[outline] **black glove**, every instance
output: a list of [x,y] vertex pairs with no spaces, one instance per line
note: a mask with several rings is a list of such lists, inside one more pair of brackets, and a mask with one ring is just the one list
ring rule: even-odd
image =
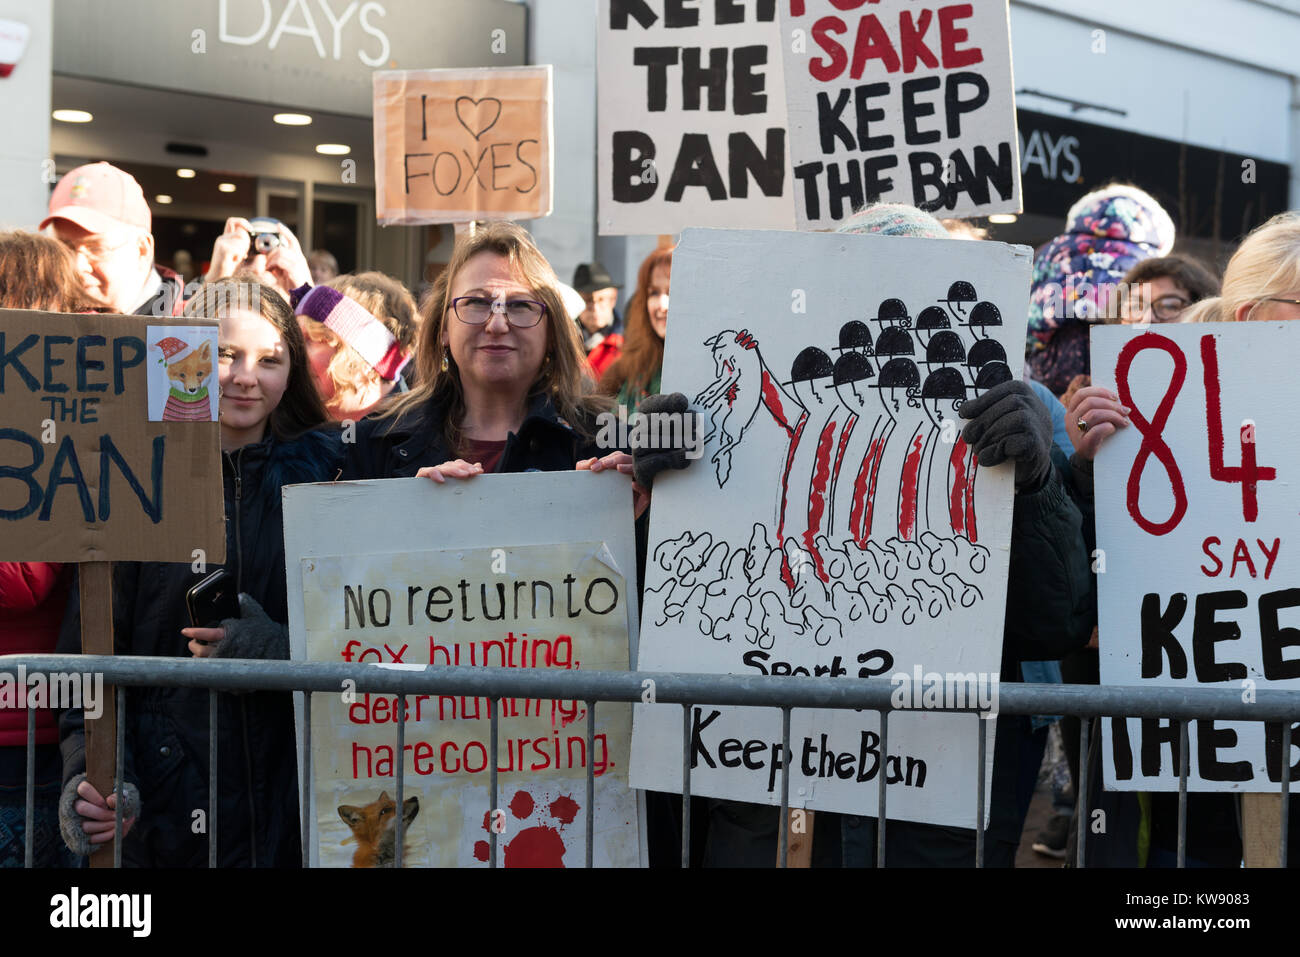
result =
[[[679,448],[657,449],[642,448],[633,450],[634,478],[639,485],[648,490],[652,487],[654,476],[666,469],[684,469],[688,466],[687,450],[684,446]],[[639,414],[672,413],[683,415],[688,414],[689,402],[685,394],[677,393],[651,395],[640,403],[638,410]],[[667,434],[667,430],[660,430],[659,435]]]
[[1052,424],[1050,414],[1028,384],[1022,381],[1013,380],[1001,383],[978,397],[964,402],[960,411],[961,416],[972,420],[963,430],[963,438],[973,450],[981,466],[993,466],[1010,459],[1015,461],[1015,490],[1032,492],[1040,489],[1049,476],[1051,467],[1050,450],[1052,439]]
[[[88,857],[99,846],[90,844],[89,836],[83,829],[84,818],[75,811],[75,804],[80,798],[77,792],[78,785],[87,779],[86,774],[82,772],[68,781],[61,793],[58,810],[60,832],[68,848],[75,854],[82,857]],[[122,819],[123,823],[139,816],[141,803],[138,790],[135,785],[129,782],[123,782],[122,803]]]
[[220,625],[225,631],[225,637],[217,643],[215,656],[220,658],[273,659],[287,660],[289,656],[289,641],[287,627],[270,619],[258,602],[246,593],[240,593],[238,597],[241,617],[223,620]]

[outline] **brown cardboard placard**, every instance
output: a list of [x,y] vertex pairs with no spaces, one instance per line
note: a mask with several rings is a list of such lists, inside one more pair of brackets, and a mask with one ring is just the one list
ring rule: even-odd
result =
[[[218,424],[215,416],[217,387],[216,320],[60,314],[21,310],[0,310],[0,521],[0,560],[68,562],[173,561],[219,563],[226,557]],[[177,395],[196,399],[190,421],[151,421],[151,398],[160,418],[171,418]]]
[[549,215],[552,207],[552,85],[550,65],[528,67],[392,71],[374,73],[374,124],[377,222],[384,225],[399,224],[451,223],[497,219],[529,219]]

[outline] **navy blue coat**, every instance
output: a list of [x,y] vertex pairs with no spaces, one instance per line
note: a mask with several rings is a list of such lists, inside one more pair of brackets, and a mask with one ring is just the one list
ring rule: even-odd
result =
[[[123,842],[123,862],[131,866],[172,867],[205,866],[209,856],[206,833],[193,833],[194,810],[208,810],[209,731],[207,690],[185,688],[129,688],[126,697],[126,778],[140,788],[142,815]],[[218,862],[220,866],[300,866],[301,857],[294,717],[290,692],[256,692],[218,695]],[[226,568],[275,622],[288,622],[281,494],[284,485],[333,479],[341,464],[342,447],[337,430],[309,432],[288,443],[271,437],[222,456],[227,536]],[[116,654],[192,658],[181,629],[190,625],[184,595],[191,587],[219,566],[209,565],[201,575],[184,563],[115,563],[113,570],[114,641]],[[85,770],[83,717],[80,711],[67,711],[60,720],[65,782]],[[61,652],[80,652],[80,612],[77,592],[74,588],[58,645]]]

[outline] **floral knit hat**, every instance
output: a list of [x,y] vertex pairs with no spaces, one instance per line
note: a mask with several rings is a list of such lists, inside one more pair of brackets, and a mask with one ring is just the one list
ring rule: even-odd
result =
[[1111,185],[1084,196],[1069,210],[1065,232],[1046,245],[1035,258],[1032,277],[1027,348],[1029,354],[1044,349],[1060,327],[1076,322],[1092,322],[1114,313],[1119,304],[1114,300],[1119,282],[1133,265],[1148,258],[1167,255],[1174,245],[1175,227],[1169,215],[1153,197],[1135,186]]

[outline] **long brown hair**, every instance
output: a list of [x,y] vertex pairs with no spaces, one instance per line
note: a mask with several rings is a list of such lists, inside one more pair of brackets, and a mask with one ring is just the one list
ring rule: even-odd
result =
[[233,311],[241,310],[257,314],[274,326],[280,334],[288,352],[290,373],[286,390],[269,417],[270,428],[277,439],[288,441],[328,421],[328,414],[314,384],[308,364],[305,344],[297,320],[285,299],[274,289],[259,283],[252,272],[239,272],[230,277],[213,283],[205,283],[186,305],[183,313],[186,317],[216,319],[229,318]]
[[0,307],[70,313],[113,312],[111,308],[86,292],[76,269],[75,261],[67,248],[56,239],[36,233],[13,230],[0,233]]
[[547,358],[528,392],[528,399],[547,394],[561,417],[578,433],[590,438],[596,413],[607,410],[609,403],[595,393],[576,325],[568,319],[554,271],[525,229],[511,222],[490,222],[479,225],[473,234],[459,236],[450,261],[424,299],[415,350],[415,388],[392,401],[381,414],[389,418],[435,403],[445,403],[448,411],[443,424],[443,439],[449,451],[461,450],[463,437],[461,426],[466,413],[465,398],[455,358],[448,357],[448,369],[443,370],[442,332],[451,318],[451,294],[458,274],[473,257],[488,252],[505,258],[547,309]]
[[627,333],[625,345],[621,355],[605,372],[600,382],[600,392],[615,396],[626,383],[635,392],[644,392],[662,366],[665,341],[659,337],[650,322],[648,304],[650,280],[654,270],[662,266],[671,269],[674,246],[657,248],[648,255],[638,270],[637,285],[627,308]]

